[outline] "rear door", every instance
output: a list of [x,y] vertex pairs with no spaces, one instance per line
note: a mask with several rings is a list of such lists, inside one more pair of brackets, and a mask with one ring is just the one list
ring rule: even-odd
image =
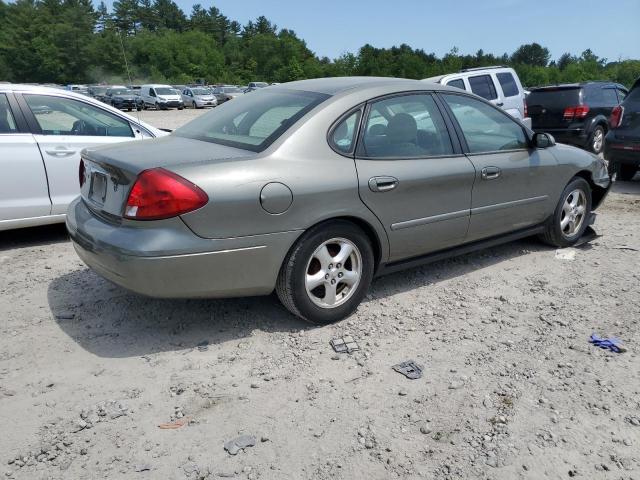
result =
[[394,261],[419,255],[463,243],[468,229],[472,187],[475,175],[473,164],[462,153],[456,138],[455,143],[451,140],[447,123],[434,97],[426,92],[387,97],[371,103],[367,106],[356,157],[360,197],[369,209],[378,217],[386,230],[390,241],[390,260]]
[[468,95],[441,94],[458,126],[469,159],[475,167],[476,177],[473,187],[470,226],[467,240],[472,241],[520,229],[543,222],[552,210],[562,187],[554,174],[557,163],[550,151],[539,149],[530,149],[528,139],[522,126],[504,112]]
[[501,90],[499,90],[492,75],[487,73],[476,75],[472,75],[467,78],[471,91],[477,95],[487,100],[496,106],[503,107],[504,102],[501,96]]
[[21,100],[22,109],[30,122],[35,133],[34,137],[39,147],[46,169],[52,206],[51,214],[66,214],[67,205],[79,194],[78,172],[81,150],[85,148],[131,140],[136,137],[129,122],[108,111],[82,101],[61,96],[24,93]]
[[3,221],[44,216],[50,215],[51,205],[47,184],[47,178],[42,158],[37,144],[26,123],[14,98],[12,93],[0,93],[0,229]]

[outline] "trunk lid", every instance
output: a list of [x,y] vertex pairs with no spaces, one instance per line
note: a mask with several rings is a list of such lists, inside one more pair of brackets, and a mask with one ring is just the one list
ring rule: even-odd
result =
[[548,87],[532,90],[527,99],[528,114],[532,121],[532,128],[537,131],[540,130],[558,128],[566,128],[573,121],[564,119],[564,110],[568,107],[574,107],[583,104],[583,99],[582,88],[579,86],[569,86],[565,87]]
[[140,142],[127,142],[129,145],[120,144],[83,150],[82,157],[84,164],[84,182],[81,188],[81,196],[93,211],[112,220],[121,219],[129,193],[139,173],[147,169],[163,167],[169,170],[178,166],[225,162],[257,155],[249,151],[202,141],[170,135],[162,138]]

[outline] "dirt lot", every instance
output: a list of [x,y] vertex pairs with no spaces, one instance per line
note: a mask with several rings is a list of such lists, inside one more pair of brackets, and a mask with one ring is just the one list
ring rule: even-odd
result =
[[[291,317],[273,297],[214,301],[170,301],[143,298],[123,291],[89,271],[77,258],[61,226],[0,233],[0,476],[25,479],[169,479],[237,478],[242,479],[485,479],[538,479],[543,478],[640,479],[640,182],[618,184],[600,212],[595,229],[603,236],[581,248],[557,252],[530,239],[378,279],[356,315],[336,325],[314,328]],[[621,337],[629,351],[620,355],[598,349],[586,342],[591,332]],[[425,368],[422,379],[410,380],[393,371],[391,365],[412,358]],[[330,338],[352,334],[362,350],[337,356],[329,346]],[[223,444],[242,434],[254,435],[257,443],[232,457]],[[151,118],[169,118],[166,112],[146,112]]]

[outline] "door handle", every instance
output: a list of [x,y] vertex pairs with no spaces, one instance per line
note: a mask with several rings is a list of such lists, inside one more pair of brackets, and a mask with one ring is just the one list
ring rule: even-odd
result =
[[497,106],[501,107],[505,104],[502,102],[500,102],[496,104]]
[[384,192],[389,191],[395,189],[398,185],[400,181],[396,178],[391,176],[379,176],[370,178],[369,182],[369,187],[371,191],[376,192]]
[[490,180],[498,178],[501,174],[501,169],[497,167],[493,166],[489,166],[482,169],[481,172],[482,179],[486,180]]
[[61,157],[68,156],[75,154],[76,152],[75,150],[71,150],[63,148],[56,148],[58,149],[46,150],[46,153],[55,156]]

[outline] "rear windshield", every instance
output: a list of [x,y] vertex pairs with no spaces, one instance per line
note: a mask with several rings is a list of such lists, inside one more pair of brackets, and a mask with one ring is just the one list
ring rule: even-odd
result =
[[258,152],[265,149],[278,138],[296,121],[313,108],[329,97],[328,95],[312,92],[288,90],[277,90],[265,89],[255,94],[243,96],[230,102],[226,102],[221,106],[183,126],[175,131],[175,135],[244,149]]
[[550,107],[564,107],[580,104],[580,87],[568,88],[533,90],[527,98],[527,105],[540,105]]
[[193,89],[192,90],[193,94],[198,95],[208,95],[212,93],[208,90],[203,88],[195,88]]

